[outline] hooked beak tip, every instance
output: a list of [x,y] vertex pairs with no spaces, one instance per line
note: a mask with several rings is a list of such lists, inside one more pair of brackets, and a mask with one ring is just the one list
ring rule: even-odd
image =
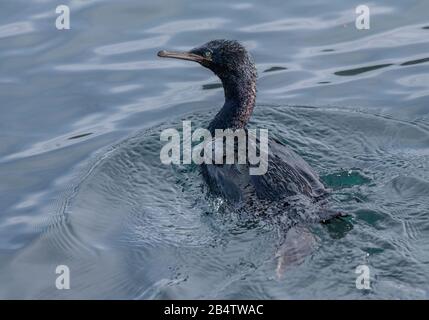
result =
[[198,62],[202,62],[207,59],[197,54],[189,52],[178,52],[162,50],[157,53],[158,58],[159,57],[166,58],[173,58],[177,59],[193,61]]
[[163,50],[159,51],[158,50],[157,56],[160,57],[167,57],[167,51]]

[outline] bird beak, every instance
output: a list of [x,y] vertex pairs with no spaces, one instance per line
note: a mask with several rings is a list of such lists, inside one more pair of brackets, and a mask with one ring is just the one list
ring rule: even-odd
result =
[[168,58],[172,58],[186,60],[198,62],[202,62],[207,60],[207,59],[199,55],[189,52],[177,52],[169,51],[161,50],[163,51],[159,51],[157,55],[160,57]]

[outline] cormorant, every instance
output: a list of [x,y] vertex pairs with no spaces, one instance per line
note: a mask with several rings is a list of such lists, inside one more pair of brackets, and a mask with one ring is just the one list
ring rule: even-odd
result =
[[[267,205],[275,203],[278,211],[284,212],[286,207],[292,206],[295,198],[311,204],[320,203],[326,204],[323,200],[328,193],[318,176],[310,166],[297,154],[287,146],[274,139],[269,139],[268,170],[264,175],[249,175],[249,165],[232,164],[208,164],[202,165],[202,174],[212,191],[221,195],[231,202],[241,207],[256,208],[260,211],[266,211],[273,212],[273,206]],[[239,42],[230,40],[214,40],[187,52],[159,51],[158,57],[173,58],[194,61],[209,69],[219,77],[224,89],[225,101],[223,106],[210,123],[208,128],[213,135],[216,129],[245,129],[254,109],[256,96],[256,82],[257,74],[255,65],[252,58],[245,48]],[[310,213],[302,215],[302,213],[296,214],[302,218],[313,221],[323,221],[341,214],[322,206]]]
[[[262,175],[249,175],[250,164],[205,164],[201,165],[203,177],[212,191],[222,196],[240,212],[250,213],[252,215],[268,217],[280,227],[280,241],[276,256],[278,257],[277,274],[279,279],[287,265],[300,263],[315,247],[316,241],[306,224],[325,221],[345,214],[329,208],[325,199],[328,192],[314,170],[297,154],[284,144],[274,139],[269,139],[268,165],[267,172]],[[242,45],[236,41],[226,40],[214,40],[187,52],[158,51],[158,57],[173,58],[194,61],[214,72],[220,79],[224,88],[225,101],[223,106],[210,123],[208,129],[213,136],[216,129],[245,129],[255,106],[256,94],[256,82],[257,74],[254,62],[250,55]]]

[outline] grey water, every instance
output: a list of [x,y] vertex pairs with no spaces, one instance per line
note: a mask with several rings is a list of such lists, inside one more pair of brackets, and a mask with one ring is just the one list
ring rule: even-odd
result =
[[[292,299],[397,299],[429,299],[429,1],[386,0],[363,3],[357,1],[219,1],[1,0],[0,11],[0,298],[189,299],[211,298]],[[196,127],[205,125],[222,105],[223,93],[218,80],[207,70],[189,62],[160,60],[155,53],[162,49],[185,50],[217,38],[237,39],[250,50],[258,66],[258,98],[251,126],[266,128],[309,162],[332,192],[329,200],[334,207],[349,214],[348,218],[311,226],[317,248],[300,263],[288,266],[281,277],[276,276],[278,233],[275,227],[260,221],[243,221],[233,212],[224,212],[221,199],[210,199],[195,166],[166,166],[159,161],[160,131],[167,127],[180,128],[183,119],[192,120]],[[71,7],[71,30],[57,30],[55,7],[61,3]],[[357,30],[355,8],[362,3],[370,7],[370,30]],[[56,289],[56,266],[67,265],[70,271],[70,290]],[[358,265],[369,266],[371,289],[361,290],[356,287]]]

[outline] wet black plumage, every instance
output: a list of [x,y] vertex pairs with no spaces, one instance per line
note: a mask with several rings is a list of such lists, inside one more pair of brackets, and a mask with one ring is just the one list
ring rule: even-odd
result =
[[[218,165],[212,164],[202,165],[202,174],[212,191],[223,196],[238,207],[267,208],[272,211],[273,206],[266,205],[275,203],[279,210],[284,211],[284,207],[289,205],[294,198],[304,198],[311,203],[316,203],[325,197],[327,191],[318,176],[308,164],[297,154],[285,145],[275,140],[269,139],[268,170],[264,175],[249,175],[249,165],[231,164]],[[254,109],[256,97],[256,84],[257,74],[255,65],[250,55],[242,45],[236,41],[226,40],[214,40],[185,53],[161,51],[157,54],[162,57],[168,57],[196,61],[216,74],[220,79],[224,89],[225,101],[223,106],[210,123],[208,128],[213,134],[215,129],[245,129]],[[325,209],[313,211],[311,219],[324,220],[337,215],[333,210]]]

